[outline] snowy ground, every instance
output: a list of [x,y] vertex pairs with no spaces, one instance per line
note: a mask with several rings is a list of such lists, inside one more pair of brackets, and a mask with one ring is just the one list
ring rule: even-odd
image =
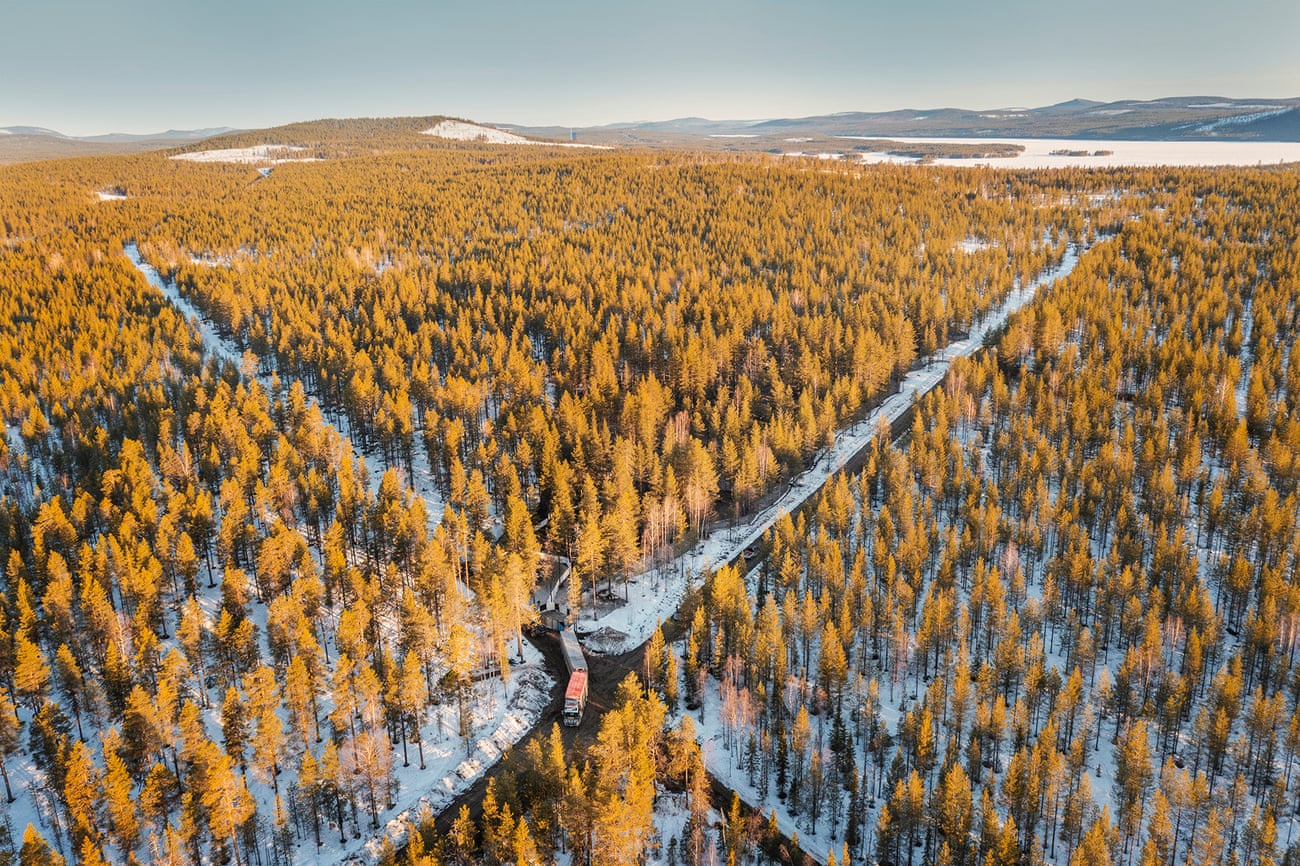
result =
[[[751,516],[748,522],[739,526],[720,529],[671,562],[648,570],[632,580],[627,587],[627,603],[609,611],[599,605],[595,616],[586,606],[575,625],[579,634],[600,632],[596,644],[585,642],[589,650],[615,655],[635,648],[648,639],[654,628],[677,609],[688,587],[698,582],[703,574],[758,542],[781,514],[793,511],[816,492],[877,434],[881,423],[895,421],[918,399],[942,381],[953,359],[974,353],[982,344],[986,334],[1002,325],[1009,316],[1029,302],[1039,287],[1066,275],[1076,266],[1081,251],[1071,244],[1058,267],[1043,274],[1033,282],[1012,292],[1003,305],[970,330],[969,337],[952,343],[929,358],[905,377],[898,391],[860,421],[836,434],[835,445],[823,452],[813,467],[792,480],[783,494],[773,504]],[[616,584],[615,597],[622,597],[623,589]]]
[[[770,796],[765,802],[759,795],[741,764],[742,745],[737,743],[730,752],[726,749],[724,731],[720,719],[720,701],[715,684],[711,682],[702,695],[703,699],[700,709],[688,713],[697,721],[697,730],[706,768],[711,775],[727,787],[737,792],[743,801],[751,806],[760,807],[764,815],[776,813],[778,827],[785,838],[797,838],[801,849],[819,863],[825,864],[831,851],[839,858],[846,825],[841,817],[836,840],[832,838],[830,817],[822,816],[814,834],[806,815],[792,818],[785,803]],[[869,824],[875,819],[874,808],[868,819]],[[890,723],[892,730],[896,723],[891,718]]]
[[181,311],[201,338],[206,351],[225,361],[232,363],[237,367],[241,366],[242,357],[236,348],[220,337],[212,322],[203,317],[196,307],[179,293],[174,284],[163,279],[158,270],[143,260],[135,243],[129,243],[124,246],[124,252],[134,265],[145,277],[149,284],[157,289],[175,306]]
[[[235,344],[219,334],[214,323],[203,315],[179,290],[174,281],[165,281],[154,267],[143,260],[135,243],[124,245],[124,252],[134,265],[146,278],[154,286],[186,316],[200,336],[206,351],[241,368],[243,364],[243,355]],[[441,520],[445,503],[437,488],[425,450],[418,446],[413,449],[413,476],[408,476],[404,466],[395,466],[401,481],[423,498],[431,528]],[[356,442],[345,419],[336,429],[354,446],[354,458],[365,467],[371,493],[377,493],[387,465],[377,453],[356,448]],[[269,393],[273,393],[271,375],[259,375],[258,380]],[[415,430],[417,443],[422,436],[422,430]],[[205,265],[219,264],[208,260],[198,260]]]
[[502,701],[499,683],[490,684],[498,699],[480,703],[475,712],[474,728],[487,733],[475,740],[471,754],[466,755],[456,731],[455,708],[448,706],[438,717],[438,734],[442,740],[425,746],[426,770],[420,770],[414,747],[410,748],[411,766],[402,768],[399,754],[395,755],[395,774],[402,786],[394,809],[387,813],[392,816],[380,833],[370,838],[339,845],[335,837],[318,850],[307,840],[300,847],[297,863],[356,862],[373,863],[378,861],[385,838],[391,838],[397,847],[404,845],[409,826],[421,814],[437,814],[467,789],[510,748],[538,723],[549,702],[553,680],[546,671],[544,658],[534,646],[524,643],[525,664],[515,668]]
[[596,149],[611,149],[606,146],[567,142],[555,142],[534,140],[503,130],[455,120],[443,120],[428,130],[424,130],[423,134],[450,140],[479,142],[493,144],[551,146]]
[[315,157],[300,157],[290,155],[306,149],[301,147],[268,144],[239,148],[216,149],[178,154],[171,157],[172,160],[197,162],[254,163],[274,163],[315,161]]
[[[649,851],[646,860],[647,866],[666,866],[666,864],[683,862],[680,853],[674,858],[669,853],[675,841],[679,849],[687,844],[685,833],[690,813],[685,793],[660,793],[654,811],[654,822],[656,834],[656,846]],[[710,830],[705,833],[704,863],[723,862],[717,849],[717,826],[723,817],[717,810],[710,808],[707,815]]]
[[[953,138],[897,137],[890,140],[906,143],[970,144],[982,142],[1016,144],[1025,148],[1018,156],[997,158],[959,159],[942,158],[933,160],[933,164],[962,166],[985,165],[1002,168],[1038,168],[1148,166],[1156,165],[1183,166],[1235,165],[1248,166],[1300,161],[1300,142],[1146,141],[998,138],[981,139]],[[862,154],[863,162],[916,163],[917,159],[882,153]],[[1052,155],[1053,151],[1111,151],[1107,156],[1076,156]],[[847,139],[868,139],[868,136],[841,136]]]
[[[300,863],[374,862],[386,836],[402,844],[411,818],[427,810],[434,815],[471,786],[508,749],[537,724],[550,699],[553,680],[547,672],[544,657],[530,644],[525,643],[523,661],[514,665],[509,685],[493,679],[479,684],[471,708],[475,737],[468,755],[457,732],[456,710],[448,705],[432,711],[424,732],[426,770],[420,770],[416,749],[409,747],[411,766],[401,767],[400,754],[395,755],[395,776],[400,786],[392,808],[383,813],[388,820],[379,835],[339,842],[336,834],[324,833],[324,845],[318,850],[309,838],[301,841],[295,859]],[[152,285],[185,314],[200,335],[206,351],[241,367],[242,354],[180,293],[174,282],[165,281],[155,268],[144,262],[135,243],[125,245],[123,252]],[[414,477],[406,479],[425,500],[432,523],[441,519],[443,506],[422,448],[415,448]],[[355,454],[367,468],[372,489],[377,489],[385,464],[376,454]],[[250,781],[250,787],[264,815],[274,815],[273,794],[269,787]],[[28,819],[39,823],[32,797],[22,799],[31,815],[14,815],[20,831]],[[252,616],[265,634],[265,607],[255,605]],[[215,614],[216,596],[203,598],[207,614]],[[352,442],[345,424],[340,432]],[[269,390],[269,377],[259,377]],[[213,715],[209,723],[220,725]]]
[[997,246],[995,243],[976,237],[968,237],[959,242],[957,248],[963,252],[969,254],[985,250],[991,249]]

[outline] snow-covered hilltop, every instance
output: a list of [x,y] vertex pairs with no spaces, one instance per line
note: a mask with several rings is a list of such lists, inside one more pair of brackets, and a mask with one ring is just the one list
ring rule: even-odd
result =
[[499,129],[456,120],[444,120],[429,129],[423,131],[423,134],[449,140],[511,145],[530,145],[585,148],[592,149],[610,149],[604,146],[566,142],[555,142],[534,140]]
[[475,141],[494,144],[535,144],[540,143],[506,131],[456,120],[444,120],[422,133],[423,134],[445,139],[463,141]]
[[304,151],[303,147],[272,144],[264,144],[239,148],[226,148],[183,153],[174,155],[171,159],[179,161],[199,162],[252,163],[276,163],[303,161],[314,161],[314,157],[296,155]]

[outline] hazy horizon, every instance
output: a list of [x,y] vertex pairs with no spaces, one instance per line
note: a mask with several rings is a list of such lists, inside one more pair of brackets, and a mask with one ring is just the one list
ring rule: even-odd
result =
[[458,115],[434,110],[379,114],[373,112],[304,116],[289,116],[256,125],[242,125],[217,121],[182,127],[174,123],[150,128],[119,128],[76,131],[46,124],[17,121],[4,123],[2,127],[26,127],[47,129],[71,137],[92,137],[112,135],[155,135],[172,131],[187,132],[198,130],[228,128],[237,130],[266,128],[307,121],[369,117],[393,117],[452,116],[486,125],[508,125],[525,127],[590,128],[628,124],[659,123],[693,119],[724,123],[757,123],[770,120],[844,114],[885,112],[911,110],[932,111],[951,109],[978,111],[999,111],[1043,108],[1076,100],[1106,103],[1129,100],[1138,101],[1154,101],[1165,98],[1207,98],[1241,100],[1254,99],[1298,99],[1300,93],[1275,95],[1205,93],[1171,93],[1163,96],[1143,97],[1122,96],[1111,99],[1097,99],[1093,97],[1070,97],[1037,104],[1015,104],[963,105],[959,104],[907,105],[868,109],[854,108],[780,115],[750,116],[675,114],[660,116],[628,117],[588,124],[576,124],[544,121],[526,123],[510,118]]
[[1193,95],[1245,98],[1289,98],[1300,94],[1300,57],[1290,45],[1300,28],[1300,5],[1274,0],[1249,0],[1229,10],[1216,4],[1098,0],[1082,15],[1077,7],[1050,8],[1024,0],[994,0],[978,6],[963,3],[887,4],[828,0],[795,8],[768,0],[703,4],[672,0],[650,6],[613,6],[582,0],[546,7],[515,0],[475,4],[435,4],[398,0],[361,7],[341,1],[257,3],[248,0],[180,7],[155,0],[125,0],[110,7],[87,0],[53,0],[13,8],[0,39],[0,75],[11,85],[0,111],[0,125],[44,126],[73,136],[226,126],[252,129],[312,118],[444,114],[498,124],[581,126],[694,116],[722,119],[782,117],[906,108],[1043,106],[1078,98],[1107,101]]

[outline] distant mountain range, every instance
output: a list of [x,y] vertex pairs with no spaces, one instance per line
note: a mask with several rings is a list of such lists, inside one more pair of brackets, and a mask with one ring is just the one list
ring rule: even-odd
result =
[[[1181,141],[1267,141],[1300,142],[1300,99],[1241,99],[1201,96],[1109,102],[1076,99],[1045,107],[980,110],[949,108],[879,112],[850,112],[804,117],[752,120],[715,120],[693,117],[662,121],[628,122],[581,128],[494,123],[489,126],[531,137],[601,145],[734,151],[811,152],[845,149],[845,138],[889,139],[927,137],[991,140],[1022,138]],[[221,138],[202,146],[230,147],[279,142],[302,144],[329,142],[338,148],[350,142],[383,149],[428,146],[427,137],[416,145],[416,134],[437,118],[362,118],[303,122],[261,131],[241,131],[226,127],[168,131],[145,135],[119,133],[79,137],[36,126],[0,127],[0,163],[52,158],[136,152],[174,147],[194,150],[209,139]],[[882,149],[880,143],[859,143],[857,149]]]
[[112,143],[161,142],[168,146],[200,140],[235,131],[232,127],[219,127],[190,130],[168,130],[164,132],[145,134],[113,133],[90,136],[70,136],[49,128],[30,126],[9,126],[0,128],[0,134],[27,136],[44,136],[70,141]]
[[221,127],[191,130],[171,130],[150,134],[113,133],[90,136],[70,136],[48,128],[32,126],[0,126],[0,163],[22,162],[41,159],[131,153],[180,146],[234,131],[228,127]]
[[550,138],[577,136],[578,140],[610,144],[669,145],[693,138],[731,140],[734,149],[755,149],[755,139],[786,143],[792,138],[858,136],[872,137],[1043,138],[1154,140],[1300,141],[1300,99],[1235,99],[1207,96],[1125,101],[1103,103],[1080,98],[1045,107],[980,110],[949,108],[879,112],[848,112],[799,118],[718,121],[694,117],[663,121],[623,123],[577,129],[496,124],[517,133]]

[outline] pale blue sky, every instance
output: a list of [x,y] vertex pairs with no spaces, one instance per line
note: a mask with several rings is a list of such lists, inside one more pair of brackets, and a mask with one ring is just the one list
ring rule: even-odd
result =
[[757,2],[697,0],[530,2],[526,0],[372,0],[10,0],[0,18],[0,125],[42,125],[74,135],[218,126],[256,127],[320,117],[450,114],[490,122],[578,125],[699,115],[719,119],[795,116],[839,111],[952,106],[980,108],[1049,104],[1076,97],[1103,100],[1185,95],[1300,97],[1300,3],[1295,0],[962,0]]

